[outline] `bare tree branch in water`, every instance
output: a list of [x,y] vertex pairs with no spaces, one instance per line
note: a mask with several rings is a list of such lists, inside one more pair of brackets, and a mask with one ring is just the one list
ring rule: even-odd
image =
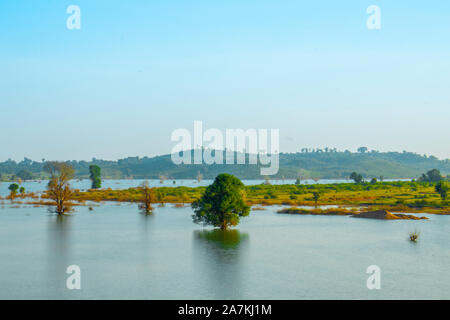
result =
[[50,180],[47,187],[47,196],[55,202],[55,208],[49,209],[50,212],[60,215],[67,213],[72,211],[72,206],[70,200],[73,192],[70,187],[69,181],[74,178],[74,170],[70,164],[63,162],[59,162],[53,161],[51,162],[47,162],[44,167],[44,170],[50,174]]
[[139,204],[139,208],[143,213],[148,214],[152,212],[153,210],[152,203],[156,203],[156,197],[155,188],[150,188],[149,185],[148,181],[144,181],[140,186],[139,188],[143,194],[142,197],[141,203]]

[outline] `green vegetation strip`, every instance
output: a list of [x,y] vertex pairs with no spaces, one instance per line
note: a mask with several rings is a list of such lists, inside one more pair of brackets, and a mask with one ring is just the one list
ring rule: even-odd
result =
[[[274,205],[307,206],[332,205],[351,207],[367,206],[374,210],[385,209],[396,212],[423,212],[441,214],[450,214],[450,200],[444,200],[436,190],[436,184],[428,182],[378,182],[371,184],[356,184],[352,183],[330,184],[300,185],[264,185],[244,186],[245,200],[248,205]],[[143,195],[142,191],[138,188],[131,188],[126,190],[94,189],[83,192],[76,189],[71,198],[77,201],[102,201],[141,202]],[[160,187],[155,189],[156,202],[163,203],[191,203],[200,198],[205,191],[206,187]]]

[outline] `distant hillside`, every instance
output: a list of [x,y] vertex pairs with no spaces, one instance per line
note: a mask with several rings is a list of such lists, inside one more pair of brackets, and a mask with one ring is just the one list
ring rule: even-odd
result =
[[[431,169],[435,168],[445,175],[450,174],[450,160],[440,160],[432,156],[422,156],[414,153],[406,152],[401,153],[395,152],[382,153],[378,152],[366,152],[362,153],[340,152],[316,152],[284,153],[280,154],[280,168],[278,174],[270,178],[296,178],[300,175],[304,178],[337,179],[347,178],[354,171],[360,173],[366,178],[376,177],[393,178],[414,178]],[[163,176],[169,179],[194,179],[200,172],[206,180],[213,178],[220,173],[231,173],[242,179],[262,179],[258,165],[175,165],[171,160],[170,154],[151,158],[130,157],[116,161],[93,160],[89,162],[85,161],[69,161],[75,169],[77,177],[84,178],[89,176],[89,165],[95,164],[101,167],[103,178],[135,178],[158,179]],[[43,170],[43,162],[36,162],[26,158],[22,162],[17,162],[10,160],[0,163],[0,174],[2,179],[10,179],[22,171],[30,171],[35,178],[45,177]]]

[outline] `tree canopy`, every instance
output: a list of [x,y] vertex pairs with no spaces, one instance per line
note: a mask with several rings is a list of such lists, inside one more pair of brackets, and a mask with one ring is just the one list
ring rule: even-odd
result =
[[19,185],[15,183],[13,183],[9,185],[8,189],[10,190],[11,194],[16,194],[18,189],[19,189]]
[[356,150],[360,153],[364,153],[368,151],[368,148],[366,147],[360,147]]
[[201,198],[192,204],[194,211],[193,219],[195,223],[217,227],[218,227],[224,230],[231,226],[235,226],[239,223],[240,217],[248,216],[251,208],[245,203],[244,199],[245,195],[243,190],[244,186],[240,180],[234,176],[229,174],[221,174],[217,176],[212,184],[206,188],[205,192]]

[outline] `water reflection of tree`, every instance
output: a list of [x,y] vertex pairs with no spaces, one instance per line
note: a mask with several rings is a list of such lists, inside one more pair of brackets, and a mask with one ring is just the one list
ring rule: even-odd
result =
[[142,260],[142,266],[145,271],[152,260],[152,251],[153,249],[152,236],[154,232],[154,221],[155,217],[154,214],[148,214],[141,212],[141,217],[138,222],[140,227],[138,247],[139,247],[140,252],[139,256]]
[[213,246],[216,246],[223,249],[237,249],[240,243],[248,239],[248,233],[242,233],[238,230],[233,229],[229,230],[213,229],[215,230],[210,230],[194,231],[194,236],[199,239],[202,239],[208,242]]
[[194,231],[193,235],[194,241],[194,262],[195,266],[202,274],[202,281],[206,281],[204,286],[213,294],[215,299],[237,299],[242,298],[242,291],[243,281],[242,272],[245,267],[246,254],[249,235],[233,229],[229,230],[224,230],[217,229],[211,230]]
[[141,228],[140,236],[141,234],[141,241],[146,244],[149,240],[149,236],[153,227],[152,227],[154,222],[151,222],[155,219],[153,214],[148,214],[144,212],[140,212],[141,220],[140,218],[139,224]]
[[66,282],[67,274],[65,273],[68,266],[76,263],[76,261],[70,261],[72,249],[71,236],[71,221],[72,217],[69,215],[50,215],[47,230],[48,241],[47,242],[47,280],[49,292],[52,298],[59,297],[67,291],[66,286]]

